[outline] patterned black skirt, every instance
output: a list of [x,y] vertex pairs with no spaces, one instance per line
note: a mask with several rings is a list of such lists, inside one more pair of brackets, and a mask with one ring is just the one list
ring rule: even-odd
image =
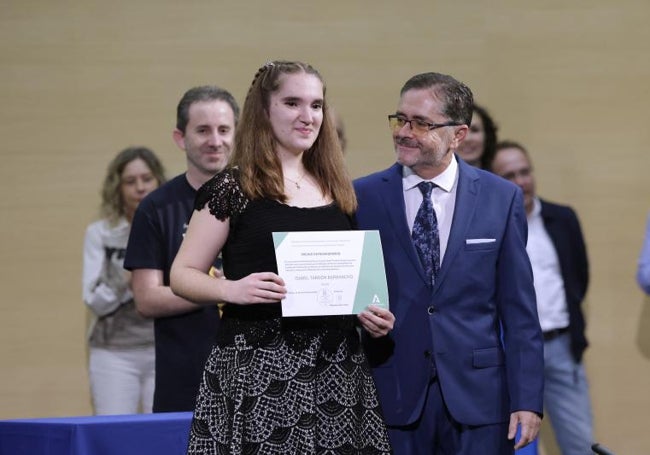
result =
[[354,317],[321,317],[317,318],[274,318],[263,320],[245,320],[237,318],[223,318],[217,342],[206,364],[191,428],[188,454],[268,455],[309,454],[391,454],[391,450],[374,383],[354,325]]

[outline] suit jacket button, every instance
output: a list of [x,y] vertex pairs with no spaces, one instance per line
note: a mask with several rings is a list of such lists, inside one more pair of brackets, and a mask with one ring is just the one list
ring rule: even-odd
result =
[[425,350],[424,353],[424,357],[426,358],[430,358],[431,356],[431,351],[427,350]]
[[432,305],[431,307],[430,305],[427,309],[428,314],[430,314],[430,315],[436,312],[437,311],[436,307]]

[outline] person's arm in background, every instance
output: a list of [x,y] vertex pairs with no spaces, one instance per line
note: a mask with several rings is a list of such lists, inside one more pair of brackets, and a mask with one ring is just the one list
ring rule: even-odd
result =
[[86,231],[84,242],[82,276],[82,294],[84,302],[96,315],[100,317],[111,313],[116,310],[125,299],[125,294],[129,289],[116,289],[107,282],[102,279],[102,272],[105,266],[105,249],[101,238],[100,225],[96,223],[90,225]]
[[588,288],[590,275],[589,274],[589,263],[587,254],[587,250],[583,234],[579,220],[575,211],[572,208],[570,211],[572,228],[574,232],[573,241],[574,252],[577,263],[577,273],[578,281],[580,284],[580,302],[585,298]]
[[198,310],[199,306],[174,294],[169,286],[165,284],[165,269],[168,260],[165,255],[166,234],[160,224],[161,222],[155,215],[157,208],[150,198],[145,198],[139,205],[132,222],[124,266],[132,271],[131,284],[138,313],[145,318],[156,318],[180,315]]
[[132,286],[137,309],[139,314],[147,318],[155,318],[173,316],[198,310],[199,306],[174,294],[169,286],[164,286],[163,274],[163,270],[151,269],[135,269],[132,273]]
[[637,281],[642,290],[647,294],[650,295],[650,215],[647,222],[645,235],[643,244],[638,264],[637,277]]

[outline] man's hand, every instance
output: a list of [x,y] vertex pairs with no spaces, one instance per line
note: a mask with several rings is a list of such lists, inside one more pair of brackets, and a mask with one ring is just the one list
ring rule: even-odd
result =
[[511,414],[509,426],[508,439],[513,440],[516,434],[518,425],[521,427],[521,433],[520,438],[514,448],[519,449],[527,445],[537,438],[541,424],[541,418],[536,413],[529,411],[516,411]]
[[393,328],[395,320],[394,315],[388,310],[372,305],[370,305],[358,315],[358,319],[365,330],[369,333],[371,337],[376,338],[384,336],[390,332]]

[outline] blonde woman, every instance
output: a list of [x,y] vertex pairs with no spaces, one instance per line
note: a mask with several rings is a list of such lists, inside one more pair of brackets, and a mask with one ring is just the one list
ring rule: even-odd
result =
[[92,398],[95,414],[133,414],[139,411],[151,412],[152,407],[155,371],[155,364],[153,322],[137,315],[130,283],[130,273],[123,269],[124,256],[129,234],[131,220],[140,201],[165,181],[163,166],[154,153],[146,147],[131,147],[120,152],[109,164],[102,190],[101,219],[89,225],[85,234],[83,264],[83,300],[94,315],[89,332],[89,375]]

